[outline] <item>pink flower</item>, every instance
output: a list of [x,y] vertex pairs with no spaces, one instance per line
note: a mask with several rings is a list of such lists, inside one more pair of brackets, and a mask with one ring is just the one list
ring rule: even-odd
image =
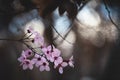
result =
[[34,38],[32,41],[35,45],[39,47],[41,44],[43,47],[44,43],[44,39],[37,31],[33,31],[35,30],[31,27],[29,27],[27,31],[29,33],[31,33]]
[[42,48],[42,50],[45,54],[46,55],[47,55],[52,52],[52,49],[51,44],[50,46]]
[[56,49],[58,48],[53,48],[52,55],[52,57],[56,57],[60,56],[61,53],[60,50]]
[[[19,62],[22,62],[27,59],[26,58],[25,54],[21,54],[21,55],[18,59]],[[23,52],[22,51],[22,53],[23,53]]]
[[55,65],[57,65],[63,61],[62,57],[60,57],[61,52],[56,48],[52,45],[53,46],[49,45],[46,49],[46,47],[42,48],[42,52],[43,51],[45,55],[48,60],[55,63]]
[[32,70],[33,69],[33,65],[34,63],[30,60],[27,59],[25,60],[20,64],[23,66],[23,70],[29,69]]
[[54,63],[55,66],[59,66],[57,65],[63,62],[63,58],[59,55],[62,53],[58,50],[59,49],[53,48],[53,50],[51,54],[52,54],[52,56]]
[[45,60],[46,62],[46,59],[44,57],[37,54],[35,54],[35,56],[32,60],[35,64],[36,67],[38,67],[42,65]]
[[51,45],[49,46],[46,48],[47,47],[42,48],[42,50],[46,57],[49,61],[53,62],[54,60],[52,56],[52,49]]
[[22,55],[24,55],[28,58],[32,56],[33,55],[31,50],[30,49],[26,49],[28,50],[22,51]]
[[19,63],[20,61],[22,66],[23,66],[23,70],[26,70],[28,67],[31,71],[33,68],[33,63],[34,65],[33,61],[32,61],[28,59],[27,58],[31,56],[32,53],[31,50],[25,50],[27,51],[22,51],[21,55],[18,59]]
[[73,56],[71,56],[71,58],[69,60],[68,65],[72,67],[74,67]]
[[[25,38],[26,34],[23,38],[23,41],[28,41],[30,38],[30,42],[32,39],[32,44],[36,44],[31,46],[28,45],[28,47],[26,43],[26,46],[30,49],[24,50],[22,51],[21,55],[18,59],[19,62],[21,62],[21,66],[23,67],[23,70],[29,69],[32,70],[33,68],[34,63],[35,65],[35,66],[39,68],[40,71],[50,71],[49,62],[55,63],[54,64],[54,68],[58,68],[59,69],[59,73],[61,74],[63,73],[63,69],[67,66],[70,65],[68,66],[74,67],[73,56],[68,60],[65,61],[61,56],[61,51],[59,49],[55,48],[55,46],[54,45],[50,45],[46,47],[46,44],[44,42],[44,37],[40,35],[37,31],[33,31],[35,30],[31,27],[29,27],[29,29],[27,31],[28,36],[26,37]],[[42,53],[44,54],[38,54],[39,52]],[[34,48],[32,47],[34,46]]]
[[59,73],[62,74],[63,72],[63,68],[67,66],[68,65],[67,62],[62,62],[59,66]]
[[22,62],[33,55],[31,50],[29,49],[27,50],[23,51],[25,50],[23,50],[20,57],[18,59],[19,62]]
[[56,67],[63,62],[63,58],[61,57],[54,57],[54,67]]
[[43,60],[42,64],[39,68],[40,71],[45,71],[43,70],[50,71],[50,70],[49,64],[46,59],[44,60]]
[[43,46],[44,44],[44,38],[38,33],[34,33],[35,37],[34,38],[34,42],[36,46]]

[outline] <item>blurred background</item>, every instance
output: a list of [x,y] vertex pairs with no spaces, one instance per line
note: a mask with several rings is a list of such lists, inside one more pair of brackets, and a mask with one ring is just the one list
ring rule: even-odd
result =
[[[63,0],[59,1],[55,0],[0,0],[0,80],[56,80],[120,80],[120,50],[119,31],[120,27],[119,26],[120,16],[119,12],[120,8],[120,3],[116,0]],[[45,40],[47,44],[54,44],[57,48],[61,50],[63,58],[65,59],[69,59],[71,55],[74,55],[75,67],[73,68],[68,67],[64,68],[64,72],[61,76],[58,72],[58,70],[53,69],[52,64],[51,67],[51,71],[49,72],[40,72],[38,68],[34,68],[33,70],[23,70],[20,64],[17,60],[17,59],[20,55],[20,54],[25,47],[24,45],[18,42],[7,40],[1,40],[4,39],[19,39],[24,35],[26,30],[30,25],[42,35],[45,37]]]

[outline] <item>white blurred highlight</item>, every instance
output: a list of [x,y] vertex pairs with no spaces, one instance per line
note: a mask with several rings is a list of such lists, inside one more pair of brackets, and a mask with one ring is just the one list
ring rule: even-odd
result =
[[82,24],[86,26],[93,27],[94,27],[98,26],[101,22],[100,17],[97,12],[95,12],[92,8],[91,10],[89,6],[86,6],[78,13],[77,18],[81,23]]
[[[55,43],[56,43],[58,48],[62,51],[62,56],[63,54],[64,58],[69,58],[72,54],[73,49],[73,45],[71,44],[74,44],[76,39],[75,34],[73,31],[70,31],[65,39],[64,39],[60,36],[63,36],[64,37],[67,32],[68,32],[70,28],[68,27],[71,27],[71,22],[67,15],[67,12],[66,12],[62,15],[60,16],[58,12],[58,8],[54,11],[53,15],[54,25],[55,29],[59,32],[58,33],[54,30],[54,37],[58,37],[57,38],[55,41]],[[60,35],[57,34],[59,33]]]
[[44,25],[42,21],[42,20],[38,14],[37,10],[32,10],[32,11],[18,15],[19,16],[14,17],[12,21],[9,25],[9,29],[11,33],[12,33],[16,36],[20,36],[21,34],[26,33],[27,30],[25,30],[29,28],[27,27],[31,27],[36,31],[37,31],[42,35],[44,31]]
[[62,34],[63,33],[66,31],[67,31],[67,30],[70,26],[71,21],[70,20],[67,16],[67,12],[66,12],[62,15],[60,16],[58,11],[58,7],[54,12],[53,14],[54,26],[58,32]]

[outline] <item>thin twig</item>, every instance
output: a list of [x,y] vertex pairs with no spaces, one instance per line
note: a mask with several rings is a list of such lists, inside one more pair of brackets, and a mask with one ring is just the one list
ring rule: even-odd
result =
[[27,48],[31,49],[33,53],[37,53],[36,52],[34,49],[35,48],[33,48],[23,41],[22,43],[26,46],[27,46]]
[[[67,35],[68,35],[72,28],[72,26],[71,28],[72,22],[69,27],[70,28],[68,32],[66,33],[64,37],[55,29],[53,25],[51,25],[51,26],[56,32],[60,37],[68,43],[72,45],[74,44],[70,42],[71,41],[66,40]],[[78,10],[79,11],[91,0],[84,0],[86,1],[82,0],[82,4],[84,4],[80,6]],[[57,36],[55,39],[57,39],[59,37]]]
[[77,10],[79,11],[83,9],[83,7],[91,0],[82,0],[81,4],[83,5],[80,5],[79,9]]
[[69,41],[65,39],[67,38],[65,38],[57,31],[53,25],[50,25],[60,37],[68,43],[72,45],[74,44]]
[[[44,20],[47,24],[48,22],[49,27],[50,25],[52,29],[53,27],[53,31],[54,29],[55,31],[59,36],[60,37],[68,43],[72,45],[74,44],[70,42],[63,37],[56,29],[53,25],[46,20],[44,18],[43,22]],[[55,40],[57,37],[54,39]],[[71,23],[71,25],[72,25],[72,24]]]
[[119,26],[114,22],[111,16],[111,13],[109,9],[107,4],[107,0],[103,0],[105,8],[108,13],[108,16],[113,25],[119,30],[120,30]]
[[9,41],[18,41],[18,42],[22,39],[17,40],[13,39],[10,39],[0,38],[0,40]]
[[33,34],[32,32],[29,36],[23,38],[25,41],[25,39],[29,39]]

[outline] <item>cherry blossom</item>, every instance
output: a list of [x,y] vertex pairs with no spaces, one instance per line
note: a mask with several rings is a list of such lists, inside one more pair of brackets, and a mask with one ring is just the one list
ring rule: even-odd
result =
[[69,60],[68,65],[72,67],[74,67],[73,56],[71,56],[71,58]]
[[41,66],[39,68],[40,71],[45,71],[43,70],[50,71],[49,63],[48,63],[46,59],[43,59],[45,60],[41,60],[43,61]]
[[32,56],[32,52],[29,48],[28,50],[23,51],[25,50],[23,50],[20,57],[18,59],[19,62],[22,62],[28,58]]
[[44,44],[44,38],[38,33],[34,33],[35,36],[33,41],[36,46],[41,46],[39,45],[43,46]]
[[22,55],[24,55],[28,58],[32,56],[33,55],[31,50],[29,49],[28,49],[24,51],[23,50]]
[[61,51],[56,48],[53,48],[52,55],[52,57],[57,57],[61,55]]
[[[18,59],[19,62],[23,62],[26,58],[25,54],[21,54],[21,55]],[[24,53],[24,51],[21,52]]]
[[33,38],[32,42],[37,46],[43,45],[42,46],[44,45],[44,40],[43,36],[39,35],[41,34],[36,31],[33,31],[35,30],[31,27],[30,26],[27,30],[27,32],[33,34],[30,36],[33,36]]
[[61,57],[54,57],[54,65],[55,67],[59,65],[59,64],[63,62],[63,58]]
[[53,48],[53,50],[51,54],[52,54],[52,57],[54,61],[54,65],[57,66],[59,66],[57,65],[63,62],[63,58],[59,55],[61,54],[60,50],[59,50],[55,48]]
[[[21,62],[21,67],[22,65],[23,70],[29,69],[32,70],[34,66],[38,68],[39,68],[40,71],[50,71],[49,63],[53,63],[54,64],[54,68],[57,69],[58,69],[59,73],[61,74],[63,73],[63,69],[67,66],[69,65],[70,67],[74,67],[73,56],[71,56],[69,60],[63,60],[62,56],[61,55],[61,51],[53,45],[48,45],[47,47],[44,41],[44,37],[40,35],[37,31],[34,31],[34,29],[30,27],[29,27],[28,31],[27,29],[28,37],[22,37],[24,38],[20,40],[26,41],[27,41],[27,40],[33,42],[31,43],[35,45],[35,48],[32,47],[34,46],[27,45],[27,43],[24,44],[26,45],[28,49],[22,51],[21,55],[18,59],[19,62]],[[33,38],[30,37],[32,36]],[[38,53],[40,52],[41,54]],[[32,41],[31,40],[32,38]]]
[[62,74],[63,74],[63,68],[64,68],[69,64],[66,62],[61,62],[63,63],[59,64],[58,68],[59,66],[59,73]]
[[49,46],[46,48],[47,47],[42,48],[42,50],[44,53],[46,57],[49,61],[53,62],[54,60],[52,56],[52,49],[51,45]]
[[23,70],[29,69],[32,70],[33,68],[33,66],[34,62],[28,59],[26,59],[20,64],[23,66]]
[[34,58],[32,60],[34,63],[36,67],[38,67],[42,65],[45,60],[46,62],[46,59],[44,57],[37,54],[35,54]]

